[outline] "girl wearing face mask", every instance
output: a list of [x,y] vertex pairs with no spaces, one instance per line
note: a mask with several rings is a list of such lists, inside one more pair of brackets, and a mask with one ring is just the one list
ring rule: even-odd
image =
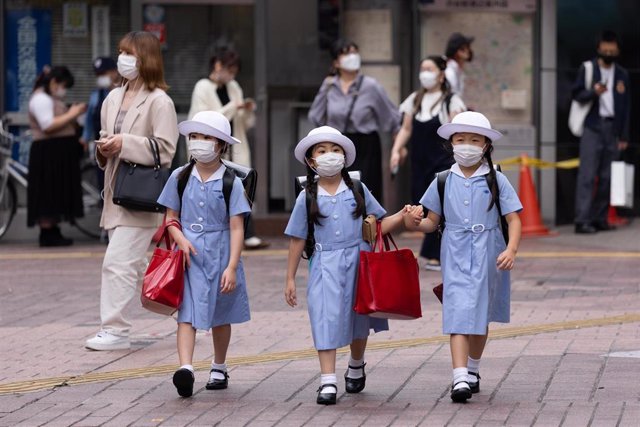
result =
[[[240,178],[235,178],[228,207],[223,197],[222,190],[225,167],[220,158],[229,146],[241,142],[232,136],[230,122],[219,112],[204,111],[196,114],[193,119],[179,123],[179,131],[186,137],[191,159],[187,165],[173,172],[157,202],[167,207],[167,221],[178,220],[183,228],[170,227],[169,231],[172,237],[184,254],[186,266],[183,301],[178,312],[177,344],[180,367],[174,374],[173,381],[179,395],[186,398],[192,395],[195,378],[193,364],[193,355],[197,329],[212,331],[214,355],[206,386],[207,390],[226,389],[228,384],[226,357],[231,335],[231,324],[245,322],[250,319],[248,300],[244,272],[240,257],[244,238],[244,216],[251,211]],[[181,197],[178,190],[183,184],[185,189]]]
[[[521,235],[521,224],[518,214],[522,206],[515,191],[505,176],[494,169],[491,157],[494,142],[503,136],[493,128],[485,116],[476,112],[463,112],[438,129],[438,134],[449,142],[456,162],[451,168],[445,184],[442,207],[436,178],[431,184],[420,201],[422,206],[416,206],[412,211],[414,218],[405,220],[406,227],[429,233],[436,231],[444,209],[445,225],[442,241],[443,317],[443,334],[450,334],[453,374],[451,398],[454,402],[464,402],[480,390],[479,364],[488,336],[488,322],[510,322],[510,271],[513,267]],[[508,224],[508,246],[501,231],[498,205]],[[424,207],[429,211],[427,218],[423,219]]]
[[382,200],[382,158],[379,132],[396,133],[401,125],[399,112],[382,87],[375,79],[360,72],[361,60],[357,45],[352,41],[340,39],[333,46],[331,52],[333,61],[331,75],[325,79],[314,100],[308,115],[310,121],[316,126],[327,125],[338,129],[353,142],[356,148],[357,158],[348,170],[359,170],[364,180],[368,183],[372,193],[378,200]]
[[162,221],[162,214],[125,208],[113,203],[113,193],[118,169],[123,161],[150,166],[155,165],[148,138],[152,136],[158,142],[161,167],[169,167],[175,152],[178,135],[176,112],[173,102],[166,92],[168,88],[164,76],[161,46],[156,36],[148,32],[139,31],[126,34],[119,43],[120,53],[117,60],[117,69],[123,80],[122,85],[110,91],[101,107],[100,138],[97,142],[96,159],[99,166],[105,173],[103,197],[104,203],[100,225],[108,232],[109,244],[103,261],[100,311],[101,331],[86,341],[85,347],[95,350],[120,350],[129,348],[131,324],[124,316],[123,309],[139,292],[138,281],[142,279],[146,263],[146,253],[153,234]]
[[70,221],[83,216],[82,194],[79,162],[82,152],[82,148],[76,135],[76,119],[86,111],[86,103],[74,103],[68,108],[64,102],[66,91],[74,85],[74,79],[68,67],[58,66],[45,70],[37,79],[29,104],[29,119],[33,140],[30,151],[28,185],[28,227],[38,225],[40,229],[39,243],[41,247],[72,245],[72,240],[63,237],[58,226],[59,221]]
[[[369,244],[362,239],[362,217],[364,212],[382,218],[386,213],[363,182],[364,197],[355,189],[347,169],[356,160],[356,150],[352,141],[337,130],[328,126],[323,126],[313,130],[299,142],[295,150],[295,158],[307,167],[307,187],[298,197],[285,232],[290,238],[285,300],[292,308],[297,305],[295,277],[307,237],[307,224],[306,191],[311,195],[310,218],[315,224],[314,229],[316,248],[309,265],[310,272],[307,288],[307,302],[314,344],[317,350],[321,369],[320,386],[318,390],[317,403],[327,405],[335,404],[338,389],[336,371],[336,349],[348,345],[351,349],[351,357],[345,373],[345,385],[347,393],[358,393],[365,388],[365,367],[364,354],[370,329],[376,332],[388,329],[388,321],[357,314],[353,311],[356,280],[360,250],[371,250]],[[402,226],[404,210],[382,220],[383,234]]]
[[[452,93],[444,72],[446,65],[445,58],[438,56],[429,56],[421,62],[419,77],[421,88],[410,95],[400,106],[400,110],[403,114],[402,126],[395,139],[390,158],[390,168],[393,173],[403,164],[407,155],[407,144],[411,170],[411,195],[412,203],[416,204],[437,172],[449,169],[454,162],[450,151],[446,148],[444,140],[438,136],[437,130],[442,124],[447,123],[457,114],[467,109],[458,95]],[[426,259],[426,268],[432,270],[440,270],[440,241],[436,234],[426,234],[419,254]]]

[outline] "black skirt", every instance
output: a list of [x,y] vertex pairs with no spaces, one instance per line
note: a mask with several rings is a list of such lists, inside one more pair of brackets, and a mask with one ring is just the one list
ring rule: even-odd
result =
[[383,197],[382,163],[381,142],[378,132],[368,134],[356,133],[345,133],[345,135],[353,141],[356,149],[356,158],[354,164],[348,170],[361,172],[361,179],[366,185],[376,199],[380,204],[384,204]]
[[83,209],[80,166],[80,161],[82,154],[82,147],[75,136],[70,136],[34,141],[30,149],[27,201],[28,212],[27,219],[27,225],[31,227],[37,224],[40,219],[58,221],[66,221],[73,222],[74,218],[83,217]]

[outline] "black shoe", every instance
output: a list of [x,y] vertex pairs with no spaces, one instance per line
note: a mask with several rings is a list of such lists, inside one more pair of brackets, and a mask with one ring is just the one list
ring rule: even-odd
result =
[[178,394],[182,397],[188,397],[192,396],[193,392],[193,387],[195,379],[193,372],[186,368],[182,368],[174,372],[173,378],[173,383],[177,390]]
[[575,233],[578,234],[592,234],[597,233],[597,229],[591,225],[587,224],[576,224],[575,227]]
[[40,247],[56,247],[69,246],[73,244],[73,240],[65,238],[62,236],[58,227],[54,227],[49,229],[41,229],[39,239],[39,243]]
[[345,387],[347,393],[358,393],[362,391],[365,387],[366,377],[364,370],[366,363],[363,363],[363,366],[357,367],[349,366],[350,369],[362,369],[362,377],[357,379],[350,378],[346,375],[348,375],[348,369],[344,376],[345,378]]
[[226,389],[228,386],[228,380],[229,376],[227,372],[217,369],[211,369],[210,374],[213,372],[217,372],[224,375],[224,380],[216,379],[212,379],[211,376],[205,387],[208,390],[213,390]]
[[[337,388],[337,384],[324,384],[319,387],[318,392],[316,403],[324,405],[336,405]],[[323,389],[327,387],[333,387],[336,389],[336,393],[322,393]]]
[[600,231],[611,231],[616,229],[616,226],[614,226],[606,222],[597,222],[592,224],[592,226],[595,230]]
[[[451,398],[453,402],[460,403],[465,403],[468,399],[472,397],[472,394],[469,385],[467,381],[460,381],[452,385]],[[463,383],[467,385],[467,387],[463,387],[456,389],[454,389],[456,385],[461,384],[459,383]]]
[[479,373],[469,372],[468,371],[468,375],[472,375],[472,376],[476,377],[477,381],[475,382],[469,382],[470,390],[472,394],[478,393],[480,390],[480,377]]

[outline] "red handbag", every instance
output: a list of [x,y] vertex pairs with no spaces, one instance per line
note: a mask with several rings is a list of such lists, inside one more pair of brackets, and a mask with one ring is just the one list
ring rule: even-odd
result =
[[[184,273],[183,252],[177,248],[175,243],[171,246],[169,237],[168,228],[174,226],[181,229],[180,223],[174,219],[166,223],[160,240],[157,244],[148,267],[144,276],[141,297],[141,302],[143,307],[153,312],[165,315],[171,315],[176,312],[182,302],[184,286]],[[163,239],[167,249],[160,248]]]
[[[410,249],[398,249],[391,235],[381,235],[381,222],[378,222],[375,242],[372,251],[361,251],[355,304],[354,308],[355,312],[373,317],[395,319],[414,319],[422,317],[420,297],[419,274],[419,266],[416,258]],[[389,241],[393,244],[396,250],[390,250]]]

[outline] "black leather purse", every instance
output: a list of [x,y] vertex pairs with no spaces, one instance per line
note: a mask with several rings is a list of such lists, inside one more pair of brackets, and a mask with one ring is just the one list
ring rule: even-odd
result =
[[133,210],[151,212],[165,212],[165,207],[156,203],[171,173],[170,169],[161,167],[158,143],[155,138],[147,138],[154,160],[154,166],[147,166],[121,160],[118,168],[113,195],[113,203],[122,207]]

